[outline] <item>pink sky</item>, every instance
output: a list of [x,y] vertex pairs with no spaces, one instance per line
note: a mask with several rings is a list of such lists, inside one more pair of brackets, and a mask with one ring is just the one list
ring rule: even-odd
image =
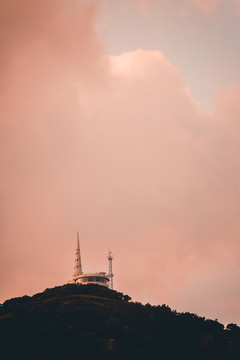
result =
[[[159,304],[166,303],[180,311],[190,311],[228,323],[240,323],[240,284],[239,238],[240,184],[239,137],[240,100],[239,52],[234,31],[239,25],[238,3],[230,0],[231,6],[224,1],[169,1],[167,6],[161,1],[87,1],[43,0],[37,4],[33,1],[0,0],[1,18],[0,44],[1,82],[1,209],[1,266],[0,303],[10,297],[31,294],[49,287],[66,283],[72,276],[76,230],[80,231],[83,271],[107,271],[107,253],[110,247],[114,253],[115,288],[132,296],[134,300]],[[202,33],[203,24],[208,30],[208,35]],[[234,32],[232,43],[227,42]]]

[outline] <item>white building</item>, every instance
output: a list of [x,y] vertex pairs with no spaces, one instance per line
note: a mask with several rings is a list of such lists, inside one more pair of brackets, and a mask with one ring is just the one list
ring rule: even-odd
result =
[[112,265],[112,261],[113,257],[110,251],[108,255],[109,265],[109,273],[108,275],[104,272],[88,273],[84,274],[82,270],[81,259],[79,240],[79,233],[77,233],[77,240],[75,252],[74,268],[72,276],[72,280],[67,283],[86,284],[92,283],[97,284],[103,286],[110,287],[108,288],[113,289],[113,282]]

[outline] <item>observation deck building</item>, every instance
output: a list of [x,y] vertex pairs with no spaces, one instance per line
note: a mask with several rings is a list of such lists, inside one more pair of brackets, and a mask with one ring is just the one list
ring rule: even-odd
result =
[[81,284],[85,285],[86,284],[92,283],[107,287],[111,289],[113,289],[113,282],[112,265],[112,261],[113,257],[110,251],[108,255],[109,265],[109,274],[106,274],[106,272],[87,273],[83,273],[82,269],[81,258],[79,240],[79,233],[77,233],[77,240],[75,252],[74,268],[72,276],[72,280],[67,283],[72,283]]

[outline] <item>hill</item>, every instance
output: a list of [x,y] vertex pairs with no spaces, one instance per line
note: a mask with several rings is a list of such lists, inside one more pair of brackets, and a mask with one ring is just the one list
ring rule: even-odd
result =
[[240,328],[234,324],[229,324],[226,329],[217,321],[210,320],[190,313],[177,313],[165,305],[159,306],[144,305],[140,303],[132,302],[130,297],[98,285],[81,285],[69,284],[62,286],[48,289],[31,297],[27,296],[7,300],[0,309],[0,359],[7,359],[18,358],[25,359],[74,359],[78,358],[95,359],[124,359],[160,359],[169,360],[173,359],[210,360],[240,360]]

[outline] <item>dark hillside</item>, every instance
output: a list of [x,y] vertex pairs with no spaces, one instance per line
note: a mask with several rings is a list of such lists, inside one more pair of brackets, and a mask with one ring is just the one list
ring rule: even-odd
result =
[[159,306],[143,305],[139,303],[129,302],[130,298],[126,295],[97,285],[64,285],[64,286],[48,289],[31,297],[27,296],[16,298],[6,301],[0,311],[0,359],[7,359],[29,359],[79,359],[84,357],[88,359],[132,359],[158,359],[169,360],[173,359],[210,360],[218,359],[223,360],[240,360],[240,329],[237,325],[231,324],[225,330],[223,325],[216,321],[206,319],[190,313],[177,313],[165,305]]

